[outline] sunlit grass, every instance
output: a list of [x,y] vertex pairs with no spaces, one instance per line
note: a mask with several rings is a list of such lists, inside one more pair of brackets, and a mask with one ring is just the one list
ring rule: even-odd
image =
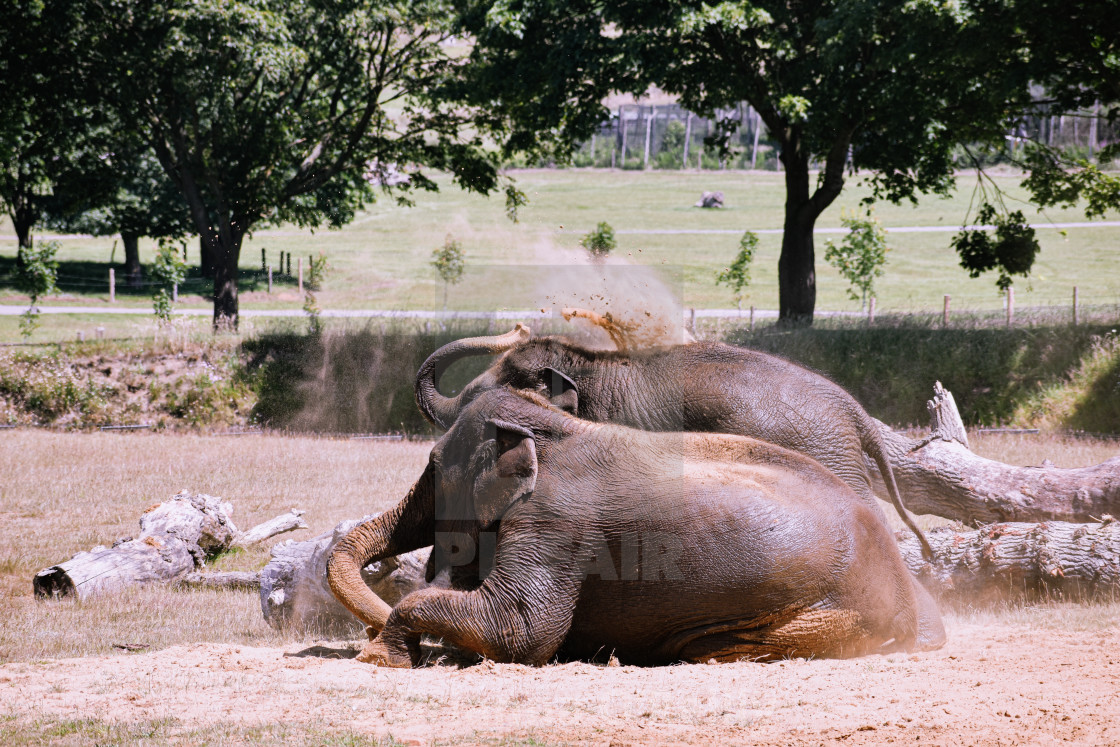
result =
[[[540,252],[551,247],[576,248],[581,235],[601,220],[610,223],[619,235],[618,256],[666,270],[666,281],[687,307],[728,308],[734,304],[728,291],[715,285],[715,274],[733,258],[741,230],[780,230],[783,220],[784,187],[781,174],[766,172],[639,172],[568,170],[528,170],[512,174],[531,200],[516,226],[505,219],[503,200],[463,192],[441,177],[439,194],[419,194],[415,208],[403,208],[383,198],[343,230],[309,232],[285,226],[259,230],[244,243],[241,259],[242,271],[260,270],[262,248],[268,264],[277,265],[280,251],[293,254],[293,275],[298,260],[323,251],[333,266],[318,300],[323,308],[437,308],[443,294],[430,264],[431,252],[451,233],[466,250],[468,272],[463,284],[452,289],[449,306],[463,309],[532,308],[540,303],[538,288],[495,284],[488,268],[495,265],[557,263],[564,259]],[[953,296],[953,310],[998,309],[1003,303],[992,278],[968,279],[949,245],[952,232],[888,234],[890,249],[886,274],[877,284],[880,311],[940,310],[945,293]],[[1113,304],[1120,301],[1120,276],[1111,271],[1114,250],[1120,240],[1118,227],[1094,227],[1067,230],[1039,229],[1041,249],[1032,278],[1016,283],[1016,300],[1020,306],[1069,304],[1074,284],[1080,288],[1082,304]],[[916,206],[883,204],[875,210],[886,226],[958,226],[967,216],[972,177],[962,176],[961,187],[951,199],[925,198]],[[777,307],[777,260],[781,236],[763,233],[754,265],[747,304],[772,309]],[[262,277],[242,282],[243,309],[298,309],[302,301],[292,279],[278,280],[270,295]],[[820,235],[817,240],[818,310],[858,310],[835,271],[821,260],[826,239],[840,236]],[[65,262],[107,263],[112,254],[112,238],[64,241],[59,257]],[[857,208],[867,191],[856,178],[818,221],[819,228],[838,228],[841,210]],[[92,275],[90,283],[45,303],[107,306],[107,289]],[[1041,223],[1085,220],[1078,210],[1052,210],[1041,216],[1027,209],[1028,219]],[[701,210],[692,205],[704,190],[723,190],[727,206],[721,210]],[[996,176],[996,181],[1016,199],[1024,197],[1017,176]],[[147,307],[151,302],[142,295],[118,295],[117,305]],[[183,306],[203,309],[210,304],[203,296],[183,293]],[[0,286],[0,303],[19,303],[23,300],[8,286]],[[652,234],[630,231],[731,231],[723,234]],[[0,256],[15,255],[14,241],[2,241]],[[141,258],[149,261],[155,244],[141,242]],[[197,257],[197,245],[189,246],[190,256]]]

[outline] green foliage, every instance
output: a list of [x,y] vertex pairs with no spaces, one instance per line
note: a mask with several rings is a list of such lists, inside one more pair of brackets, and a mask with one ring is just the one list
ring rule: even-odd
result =
[[442,247],[433,250],[431,263],[444,284],[443,308],[447,307],[448,286],[460,282],[465,269],[465,257],[461,244],[448,234]]
[[153,307],[155,315],[162,325],[170,322],[173,305],[169,287],[181,284],[186,276],[186,264],[182,258],[182,254],[185,250],[185,243],[172,241],[166,238],[160,238],[156,255],[149,272],[160,285],[153,291]]
[[304,301],[302,307],[309,319],[309,331],[313,334],[318,334],[322,331],[321,316],[321,310],[317,302],[316,292],[320,289],[330,267],[324,254],[320,252],[319,256],[310,258],[309,263],[309,274],[305,289]]
[[952,239],[951,244],[960,256],[960,263],[973,279],[987,271],[998,270],[997,286],[1004,292],[1012,285],[1012,275],[1028,276],[1039,248],[1034,229],[1029,226],[1020,210],[998,216],[992,204],[984,203],[977,215],[977,220],[984,225],[995,225],[994,233],[980,229],[976,230],[963,229]]
[[887,251],[886,232],[881,221],[874,217],[870,208],[863,217],[854,213],[842,213],[841,222],[849,231],[839,246],[831,240],[826,241],[825,260],[839,271],[849,284],[848,294],[851,299],[861,301],[861,308],[865,307],[868,297],[876,297],[873,286],[875,278],[883,276]]
[[616,248],[617,244],[613,229],[607,222],[599,222],[595,228],[580,238],[579,244],[589,252],[593,259],[601,259],[606,257],[610,252]]
[[505,196],[505,207],[506,217],[515,224],[519,222],[519,209],[528,204],[528,199],[524,192],[518,189],[511,184],[507,184],[504,190]]
[[91,378],[85,377],[62,356],[17,355],[0,357],[0,400],[5,401],[9,409],[28,414],[33,423],[52,423],[61,421],[98,423],[100,415],[106,410],[106,388],[95,384]]
[[45,241],[31,247],[24,247],[21,254],[22,261],[16,265],[15,287],[19,292],[26,293],[30,298],[29,308],[21,315],[20,326],[21,334],[26,338],[30,337],[38,326],[39,311],[37,305],[39,298],[55,292],[58,264],[55,257],[60,246],[58,241]]
[[731,265],[718,273],[716,283],[728,286],[732,291],[737,308],[741,308],[741,304],[744,296],[743,292],[750,282],[750,267],[759,243],[757,234],[747,230],[741,238],[739,244],[739,251]]
[[[381,189],[401,196],[415,190],[434,190],[437,186],[424,169],[449,170],[459,185],[485,195],[499,186],[495,157],[485,146],[478,120],[489,116],[486,111],[446,102],[458,84],[460,61],[451,45],[454,16],[445,0],[327,3],[250,0],[186,2],[179,0],[110,0],[89,6],[89,32],[80,44],[98,84],[99,98],[130,131],[140,132],[189,208],[195,230],[214,255],[217,272],[214,297],[216,321],[229,316],[235,324],[237,268],[242,239],[255,226],[288,222],[304,227],[343,226]],[[406,179],[385,179],[386,164],[397,164]]]
[[[1031,193],[1036,203],[1041,207],[1075,207],[1080,201],[1085,201],[1085,215],[1089,218],[1103,218],[1108,211],[1120,207],[1120,177],[1114,174],[1105,173],[1101,168],[1081,158],[1071,162],[1065,161],[1050,148],[1032,147],[1027,150],[1026,163],[1030,171],[1023,184]],[[1112,149],[1106,149],[1101,156],[1102,163],[1112,156]]]

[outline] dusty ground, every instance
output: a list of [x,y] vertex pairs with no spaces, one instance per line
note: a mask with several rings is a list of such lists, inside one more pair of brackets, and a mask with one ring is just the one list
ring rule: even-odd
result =
[[1011,623],[950,621],[950,642],[942,651],[912,655],[873,656],[850,661],[789,661],[770,664],[685,665],[661,668],[609,667],[578,663],[536,668],[486,663],[462,669],[442,665],[409,671],[376,669],[348,659],[352,652],[342,643],[284,649],[212,644],[178,646],[151,653],[14,663],[0,667],[0,742],[11,743],[118,743],[153,740],[166,742],[354,744],[371,739],[383,742],[474,744],[632,743],[869,744],[885,743],[994,745],[1071,743],[1100,745],[1120,743],[1120,631],[1114,627],[1068,632]]

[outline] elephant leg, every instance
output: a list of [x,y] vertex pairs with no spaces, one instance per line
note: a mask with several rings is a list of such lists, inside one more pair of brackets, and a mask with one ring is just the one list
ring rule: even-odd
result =
[[522,548],[503,548],[500,539],[495,569],[479,589],[469,592],[428,588],[411,593],[397,604],[380,634],[364,648],[358,659],[386,666],[415,666],[419,661],[421,635],[428,634],[496,661],[543,665],[553,656],[569,631],[579,590],[579,575],[563,571],[572,564],[550,562],[540,554],[541,541],[527,541]]
[[939,607],[930,592],[915,578],[911,576],[915,591],[917,610],[917,636],[910,650],[917,651],[928,651],[940,649],[945,643],[947,638]]
[[791,657],[849,657],[862,655],[875,650],[883,642],[881,638],[871,635],[864,626],[863,616],[855,610],[832,610],[814,609],[800,611],[768,624],[759,625],[754,620],[737,629],[724,629],[698,635],[679,649],[678,659],[692,662],[731,662],[743,660],[768,661]]

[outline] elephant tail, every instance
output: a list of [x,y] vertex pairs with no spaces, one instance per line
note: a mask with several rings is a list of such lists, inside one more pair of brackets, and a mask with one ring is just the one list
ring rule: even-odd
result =
[[865,415],[861,436],[861,444],[863,449],[874,461],[878,468],[896,511],[905,524],[916,536],[921,547],[923,557],[928,561],[933,560],[933,550],[923,531],[918,527],[904,504],[889,461],[886,455],[885,445],[875,423],[870,417]]

